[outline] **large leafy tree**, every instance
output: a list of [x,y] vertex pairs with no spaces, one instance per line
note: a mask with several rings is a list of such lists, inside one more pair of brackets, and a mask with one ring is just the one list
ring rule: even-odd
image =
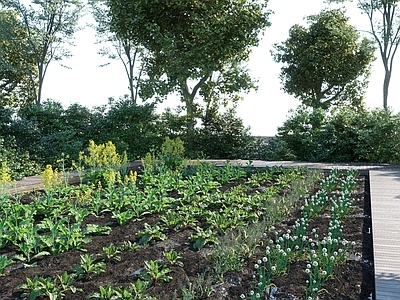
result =
[[0,9],[0,102],[2,105],[15,106],[21,105],[25,103],[33,101],[33,92],[30,87],[30,75],[36,79],[36,73],[34,57],[30,51],[26,40],[27,36],[27,32],[21,23],[14,11]]
[[[105,46],[101,48],[99,54],[107,57],[111,60],[119,59],[123,64],[128,79],[129,87],[131,103],[136,104],[138,99],[139,84],[141,79],[142,69],[140,62],[141,53],[144,51],[142,47],[135,45],[132,41],[129,36],[121,35],[117,35],[110,30],[111,18],[107,4],[107,0],[89,0],[90,5],[93,17],[96,22],[95,29],[97,33],[99,43],[105,44]],[[107,63],[100,66],[105,66],[110,63]]]
[[72,45],[74,32],[78,29],[78,21],[83,5],[80,0],[34,0],[27,6],[24,1],[18,0],[1,0],[3,6],[16,12],[21,22],[27,33],[26,40],[29,48],[29,52],[33,55],[37,71],[29,73],[30,83],[30,88],[34,94],[35,103],[40,105],[43,83],[47,69],[51,61],[59,61],[71,55],[65,45]]
[[342,10],[325,10],[318,14],[307,17],[309,28],[296,24],[289,30],[289,37],[285,42],[274,45],[273,57],[275,61],[283,63],[280,75],[284,91],[300,99],[303,104],[316,108],[326,108],[336,104],[351,103],[358,106],[361,102],[365,91],[370,65],[374,58],[374,48],[371,42],[365,38],[361,38],[355,28],[347,23],[348,19]]
[[203,97],[207,94],[208,100],[216,98],[215,93],[233,94],[242,91],[247,91],[254,86],[244,63],[248,58],[252,47],[258,46],[261,31],[269,25],[268,18],[269,13],[266,9],[267,1],[247,0],[223,0],[219,1],[211,0],[183,0],[107,0],[110,7],[111,19],[111,28],[118,36],[129,37],[137,45],[143,46],[147,51],[147,55],[143,58],[144,70],[147,77],[146,84],[141,89],[141,93],[145,99],[156,95],[161,97],[173,92],[178,92],[185,108],[188,119],[188,131],[192,131],[201,105],[194,100],[203,91]]
[[[385,72],[383,84],[383,106],[386,110],[388,106],[389,87],[393,68],[393,61],[399,45],[400,43],[400,10],[398,6],[400,2],[399,0],[358,0],[358,6],[367,16],[369,20],[371,30],[370,33],[378,46]],[[353,1],[351,0],[326,0],[326,2],[330,2],[341,3],[347,1]]]

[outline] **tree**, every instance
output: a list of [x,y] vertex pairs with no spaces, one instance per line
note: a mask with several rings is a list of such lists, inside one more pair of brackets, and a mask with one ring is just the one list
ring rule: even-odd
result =
[[22,25],[14,11],[0,9],[0,103],[3,105],[16,106],[33,101],[33,92],[30,87],[29,80],[29,73],[36,75],[35,62],[32,54],[28,51],[26,39],[27,37],[27,31]]
[[357,106],[361,103],[367,83],[371,63],[374,59],[374,48],[371,42],[365,38],[361,39],[355,28],[347,23],[348,19],[341,10],[324,10],[320,14],[307,17],[309,28],[296,24],[289,30],[289,37],[285,42],[274,45],[275,51],[273,55],[275,61],[284,63],[280,76],[284,91],[300,99],[303,104],[316,108],[327,108],[332,105],[349,102]]
[[80,0],[33,0],[29,6],[25,5],[22,0],[2,0],[3,4],[6,8],[14,10],[18,15],[27,33],[26,39],[29,52],[33,54],[37,70],[36,72],[29,72],[29,77],[31,89],[33,91],[36,104],[40,104],[44,79],[48,66],[52,60],[58,61],[71,55],[64,45],[68,44],[72,45],[73,34],[77,30],[79,17],[83,6]]
[[[385,74],[383,84],[383,108],[387,109],[388,105],[389,86],[393,69],[393,60],[400,42],[400,11],[398,7],[400,0],[358,0],[358,6],[367,16],[369,20],[371,31],[370,32],[378,46],[385,71]],[[347,1],[353,1],[351,0],[326,0],[326,2],[332,3],[330,2],[341,3]]]
[[[241,91],[246,91],[254,86],[244,65],[248,58],[252,47],[257,46],[259,41],[261,31],[269,25],[268,19],[269,13],[266,9],[267,1],[247,0],[206,0],[202,1],[194,0],[183,1],[179,0],[170,0],[166,1],[156,0],[107,0],[110,9],[111,19],[111,28],[117,36],[128,37],[137,45],[143,46],[147,51],[146,55],[143,59],[144,69],[147,79],[141,88],[141,95],[146,99],[155,95],[161,97],[173,92],[178,92],[185,107],[188,118],[188,131],[192,132],[195,125],[195,118],[199,116],[200,107],[195,98],[203,88],[215,78],[219,77],[219,83],[224,82],[225,92],[231,94]],[[210,83],[207,92],[219,92],[223,90],[210,89]],[[227,68],[231,65],[235,66],[234,70]]]
[[[142,69],[138,64],[140,64],[140,57],[143,50],[141,47],[135,45],[128,37],[118,36],[110,30],[110,19],[109,8],[106,4],[106,0],[89,0],[89,3],[92,9],[92,14],[97,24],[95,28],[100,43],[110,43],[115,51],[113,51],[108,47],[103,47],[99,53],[103,56],[107,56],[110,60],[118,59],[122,61],[128,79],[129,85],[130,96],[132,103],[136,104],[138,99],[139,84],[141,79]],[[101,65],[102,66],[109,65],[109,63]]]

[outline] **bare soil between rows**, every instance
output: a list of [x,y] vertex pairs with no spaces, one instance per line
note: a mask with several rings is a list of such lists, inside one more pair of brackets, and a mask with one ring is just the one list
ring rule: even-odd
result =
[[[183,266],[170,265],[172,280],[168,282],[162,282],[150,288],[149,294],[161,300],[174,299],[182,296],[181,292],[183,287],[188,287],[190,282],[194,282],[202,274],[212,275],[212,265],[209,258],[213,246],[207,246],[199,251],[194,249],[188,237],[195,231],[189,227],[178,232],[172,231],[168,233],[168,240],[149,245],[145,245],[134,251],[125,251],[120,254],[121,260],[107,262],[106,272],[88,279],[77,280],[74,285],[84,291],[73,294],[68,291],[64,299],[77,300],[86,299],[89,294],[99,291],[99,286],[114,285],[127,287],[138,278],[133,274],[143,267],[144,261],[162,259],[165,251],[173,249],[181,253]],[[358,200],[354,212],[343,220],[343,238],[356,244],[350,257],[345,264],[339,266],[333,279],[329,280],[324,286],[324,292],[320,292],[319,299],[369,299],[375,292],[373,261],[373,252],[370,203],[368,177],[361,177],[360,184],[354,196]],[[19,265],[13,265],[6,276],[0,277],[0,300],[20,299],[21,292],[14,290],[16,286],[26,282],[27,277],[32,278],[36,275],[44,277],[54,277],[61,274],[65,271],[72,272],[72,268],[80,262],[81,251],[71,251],[44,257],[38,260],[36,267],[24,268]],[[102,236],[93,236],[92,241],[84,246],[89,254],[99,254],[103,252],[103,247],[113,244],[119,246],[125,241],[138,242],[136,233],[144,228],[145,223],[152,225],[159,221],[160,215],[145,216],[142,220],[131,220],[126,226],[118,226],[112,216],[107,214],[102,217],[89,216],[85,219],[85,223],[104,225],[111,222],[113,225],[111,234]],[[244,268],[239,272],[229,272],[224,275],[224,283],[211,282],[213,292],[211,296],[195,299],[240,299],[241,294],[248,294],[253,283],[254,265],[263,255],[263,247],[259,247],[256,254],[247,260]],[[305,261],[300,261],[290,266],[290,274],[274,279],[274,285],[278,288],[273,299],[303,299],[307,277],[304,271],[305,267]],[[291,217],[274,226],[283,231],[291,226],[300,215],[300,211],[293,211]],[[317,229],[321,234],[327,230],[328,226],[326,219],[323,215],[313,221],[310,227]],[[0,254],[6,254],[10,256],[17,253],[17,248],[12,246],[0,250]],[[23,201],[29,201],[29,195],[25,195]]]

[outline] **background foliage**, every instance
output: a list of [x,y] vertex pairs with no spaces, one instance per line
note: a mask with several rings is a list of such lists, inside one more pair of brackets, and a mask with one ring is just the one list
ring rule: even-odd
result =
[[270,159],[292,159],[306,161],[329,162],[367,162],[400,164],[400,143],[400,114],[394,114],[391,110],[379,109],[370,111],[362,108],[357,110],[351,107],[343,107],[330,110],[312,109],[301,106],[295,110],[278,130],[278,134],[269,144],[265,158]]

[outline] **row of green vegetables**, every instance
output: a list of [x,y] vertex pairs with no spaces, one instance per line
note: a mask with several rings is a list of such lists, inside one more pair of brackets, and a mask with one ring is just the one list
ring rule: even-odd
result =
[[[49,165],[42,175],[44,182],[45,192],[36,194],[34,201],[24,203],[21,197],[4,194],[0,200],[0,250],[12,244],[18,252],[9,258],[6,254],[0,255],[0,273],[6,276],[8,267],[18,262],[28,266],[34,266],[37,259],[45,255],[64,252],[74,249],[85,251],[85,244],[90,242],[91,236],[109,234],[112,230],[111,224],[102,226],[83,222],[90,214],[99,217],[105,214],[111,214],[117,224],[122,226],[135,219],[144,218],[148,215],[158,213],[162,215],[159,222],[153,225],[145,224],[144,228],[137,233],[137,241],[127,241],[131,247],[116,248],[111,245],[104,250],[104,257],[159,240],[167,239],[167,235],[170,230],[177,231],[189,227],[195,230],[190,239],[194,248],[199,249],[210,243],[214,243],[218,233],[242,226],[249,222],[256,222],[268,211],[268,203],[273,204],[276,194],[289,187],[292,182],[304,177],[307,173],[307,169],[287,169],[276,167],[256,170],[250,167],[234,166],[228,163],[219,169],[214,164],[202,163],[176,171],[156,163],[139,174],[131,172],[123,175],[114,168],[102,168],[80,173],[81,183],[75,186],[69,186],[65,181],[59,180],[60,176]],[[106,259],[100,261],[89,254],[81,255],[81,263],[74,268],[74,272],[61,275],[56,279],[35,277],[19,287],[32,299],[38,296],[53,295],[48,289],[52,287],[56,298],[67,290],[76,292],[71,283],[82,276],[95,275],[101,273],[105,266]],[[146,290],[158,276],[165,281],[169,280],[167,264],[155,261],[148,261],[142,278],[129,289],[102,288],[100,294],[91,296],[102,298],[101,293],[127,293],[132,295],[138,290]],[[230,188],[224,190],[223,185],[232,181],[239,182]],[[177,261],[178,254],[170,253],[168,261]],[[125,299],[140,299],[144,297],[142,292],[137,292],[140,296]]]

